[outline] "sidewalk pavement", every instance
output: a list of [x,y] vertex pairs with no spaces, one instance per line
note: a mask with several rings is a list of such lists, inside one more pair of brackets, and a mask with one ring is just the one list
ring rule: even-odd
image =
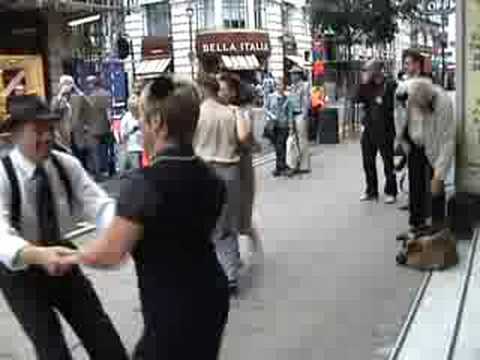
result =
[[[257,195],[254,219],[262,238],[263,256],[257,256],[241,281],[243,291],[239,299],[233,301],[222,353],[221,360],[253,359],[272,360],[317,360],[384,359],[395,340],[412,299],[423,277],[421,273],[396,266],[395,259],[397,248],[394,235],[406,227],[406,214],[382,203],[360,203],[358,199],[363,187],[359,145],[355,143],[315,147],[312,160],[313,174],[290,179],[271,177],[272,163],[257,169]],[[135,275],[131,262],[117,270],[105,271],[86,270],[127,347],[131,350],[139,337],[142,326]],[[31,347],[1,298],[0,300],[0,358],[22,360],[33,359]],[[71,332],[66,330],[76,360],[88,359]]]

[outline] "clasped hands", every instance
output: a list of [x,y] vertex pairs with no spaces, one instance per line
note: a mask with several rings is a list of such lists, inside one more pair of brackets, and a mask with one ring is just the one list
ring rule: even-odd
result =
[[30,245],[22,249],[20,256],[23,263],[27,265],[37,265],[41,266],[52,276],[61,276],[69,272],[73,266],[81,263],[81,252],[78,250],[73,250],[66,247],[58,246],[47,247]]

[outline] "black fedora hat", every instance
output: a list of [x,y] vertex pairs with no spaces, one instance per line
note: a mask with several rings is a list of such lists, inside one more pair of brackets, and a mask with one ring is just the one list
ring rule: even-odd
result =
[[24,95],[20,96],[13,96],[8,100],[7,109],[9,116],[9,123],[12,125],[16,123],[28,121],[56,121],[61,119],[60,114],[51,111],[48,105],[39,97],[35,95]]

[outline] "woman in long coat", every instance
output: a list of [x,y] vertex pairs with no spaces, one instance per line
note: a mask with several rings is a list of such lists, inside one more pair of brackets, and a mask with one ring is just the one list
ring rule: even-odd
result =
[[248,248],[249,256],[261,251],[261,246],[257,229],[253,226],[253,209],[255,193],[255,174],[253,164],[253,155],[254,149],[257,144],[254,134],[254,118],[253,109],[254,93],[247,88],[235,74],[222,74],[219,78],[220,89],[219,93],[219,97],[232,106],[235,111],[247,122],[249,130],[249,141],[240,146],[240,192],[241,196],[239,218],[239,234],[248,237],[252,246]]

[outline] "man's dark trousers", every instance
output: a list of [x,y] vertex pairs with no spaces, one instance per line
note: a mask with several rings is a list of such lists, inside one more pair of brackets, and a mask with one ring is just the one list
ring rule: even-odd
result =
[[12,272],[1,266],[0,271],[0,281],[4,296],[12,311],[35,347],[38,360],[72,360],[71,355],[62,332],[61,324],[55,310],[59,312],[75,331],[92,360],[128,360],[126,351],[108,316],[104,311],[100,302],[89,280],[84,276],[79,267],[74,267],[71,272],[63,276],[55,277],[49,276],[42,268],[32,267],[26,271]]
[[430,197],[430,188],[429,184],[433,174],[433,170],[425,154],[425,149],[410,142],[410,151],[408,155],[409,203],[409,209],[410,213],[409,224],[411,227],[416,228],[425,225],[429,210],[428,202],[431,201],[431,205],[432,225],[436,226],[440,226],[444,225],[445,219],[445,214],[446,200],[444,190],[439,194],[434,195]]
[[396,176],[394,170],[394,152],[393,139],[381,139],[380,141],[372,139],[372,137],[366,130],[362,135],[361,143],[363,163],[367,186],[366,190],[366,194],[373,197],[378,197],[378,180],[376,164],[376,158],[379,151],[383,160],[385,177],[386,181],[384,191],[386,195],[397,196],[397,185]]
[[284,171],[287,169],[286,158],[286,145],[289,133],[288,127],[279,127],[277,126],[275,130],[275,141],[276,163],[276,171]]

